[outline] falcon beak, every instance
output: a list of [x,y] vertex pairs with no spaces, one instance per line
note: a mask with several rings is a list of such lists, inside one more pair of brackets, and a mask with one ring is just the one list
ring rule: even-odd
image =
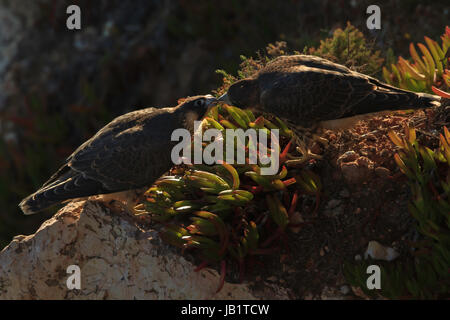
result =
[[211,109],[213,107],[218,103],[218,99],[213,96],[209,94],[205,96],[206,100],[207,109],[206,113],[208,113]]
[[228,93],[226,93],[224,94],[218,98],[218,101],[222,101],[229,105],[233,104],[232,103],[229,98]]
[[218,101],[215,97],[209,94],[205,96],[206,100],[206,105],[207,103],[208,108],[212,106],[213,105],[215,105]]

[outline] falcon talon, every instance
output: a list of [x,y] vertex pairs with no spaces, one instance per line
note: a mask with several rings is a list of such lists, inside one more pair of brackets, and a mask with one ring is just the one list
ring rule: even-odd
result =
[[329,140],[316,134],[313,134],[312,140],[318,143],[324,145],[322,146],[327,147],[329,143]]
[[299,166],[309,161],[309,158],[305,157],[301,157],[303,158],[298,158],[294,160],[287,160],[285,163],[285,165],[290,167],[295,166]]
[[321,160],[324,158],[320,155],[318,155],[313,153],[307,148],[303,145],[304,146],[296,146],[296,151],[303,155],[301,157],[297,157],[290,155],[289,154],[289,159],[284,163],[288,166],[298,166],[303,164],[312,160]]

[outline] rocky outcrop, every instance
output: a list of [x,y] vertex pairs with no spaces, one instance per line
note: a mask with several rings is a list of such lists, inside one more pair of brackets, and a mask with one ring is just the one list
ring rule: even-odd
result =
[[[252,292],[247,285],[226,283],[220,292],[216,293],[221,278],[215,270],[207,269],[195,272],[195,266],[172,249],[161,242],[155,230],[144,231],[131,217],[111,212],[98,202],[92,201],[80,201],[70,203],[49,220],[44,223],[35,234],[28,236],[16,236],[11,243],[0,252],[0,299],[228,299],[287,298],[287,294],[278,288],[271,288],[262,293]],[[67,274],[67,268],[72,265],[79,266],[81,283],[80,289],[68,289],[67,282],[72,273]]]
[[374,165],[372,161],[366,157],[359,155],[353,151],[347,151],[341,156],[337,159],[337,163],[340,167],[344,178],[349,184],[358,184],[368,180],[371,175],[374,168]]

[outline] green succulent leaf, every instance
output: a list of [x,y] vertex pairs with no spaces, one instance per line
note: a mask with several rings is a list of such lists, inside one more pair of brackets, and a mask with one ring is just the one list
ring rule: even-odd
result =
[[269,211],[270,215],[276,224],[283,230],[285,229],[289,222],[288,214],[286,209],[278,198],[278,197],[267,194],[266,197],[266,202],[269,209]]

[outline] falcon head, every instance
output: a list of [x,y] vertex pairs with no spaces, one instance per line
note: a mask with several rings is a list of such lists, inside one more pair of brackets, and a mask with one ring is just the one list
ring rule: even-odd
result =
[[259,103],[259,89],[258,85],[256,81],[251,79],[244,79],[236,82],[230,86],[227,92],[219,98],[219,101],[224,101],[225,103],[243,108],[256,108]]
[[182,112],[182,116],[184,125],[188,130],[192,129],[194,125],[194,121],[201,120],[210,108],[216,104],[218,100],[214,96],[207,94],[209,95],[189,97],[179,102],[181,102],[177,107],[178,110]]

